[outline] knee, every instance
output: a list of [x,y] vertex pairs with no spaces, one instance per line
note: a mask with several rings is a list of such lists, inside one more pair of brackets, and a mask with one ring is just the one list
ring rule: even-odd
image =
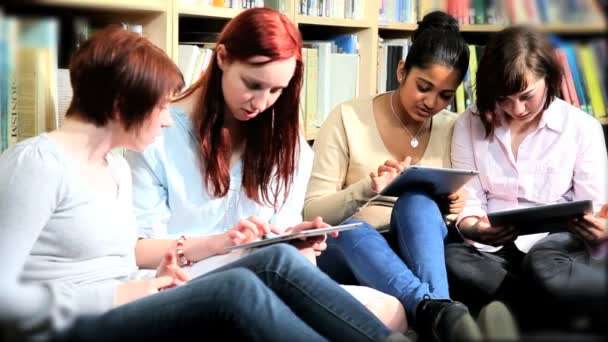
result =
[[423,217],[427,221],[435,218],[443,223],[441,212],[437,203],[428,193],[420,190],[404,192],[397,200],[393,208],[392,215],[398,214],[413,217]]
[[332,240],[328,244],[337,245],[340,249],[349,248],[347,249],[354,248],[364,241],[371,238],[378,237],[383,239],[379,232],[372,226],[368,223],[364,221],[355,219],[351,219],[344,222],[343,224],[357,223],[361,223],[361,226],[355,229],[350,230],[341,232],[337,238],[328,238]]
[[449,276],[458,279],[465,277],[465,275],[471,275],[474,271],[471,267],[475,251],[473,251],[473,247],[465,243],[453,243],[445,245],[445,259],[446,269]]

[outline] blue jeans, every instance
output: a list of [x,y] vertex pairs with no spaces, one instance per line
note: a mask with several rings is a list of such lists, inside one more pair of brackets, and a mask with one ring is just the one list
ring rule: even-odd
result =
[[[343,232],[336,238],[328,238],[330,253],[321,254],[321,258],[343,258],[343,260],[320,260],[319,265],[323,269],[324,265],[348,263],[357,280],[361,283],[398,298],[410,316],[414,317],[417,304],[427,295],[431,298],[449,298],[449,294],[444,255],[444,240],[447,235],[447,228],[437,204],[425,191],[410,191],[401,195],[393,208],[391,220],[391,234],[396,240],[396,252],[392,249],[387,241],[375,228],[363,221],[351,219],[344,223],[363,222],[363,227]],[[328,270],[330,274],[334,271]],[[336,249],[341,253],[336,253]]]
[[244,258],[210,273],[194,279],[184,285],[158,293],[118,307],[100,316],[92,316],[79,318],[69,330],[57,337],[56,341],[139,341],[162,340],[181,341],[192,336],[199,336],[201,340],[274,341],[316,341],[333,340],[356,341],[377,341],[386,339],[390,332],[382,323],[361,304],[337,284],[321,272],[293,247],[284,243],[261,249]]

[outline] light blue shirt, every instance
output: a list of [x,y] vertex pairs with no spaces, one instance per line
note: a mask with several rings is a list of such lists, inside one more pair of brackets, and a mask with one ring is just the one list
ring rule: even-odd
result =
[[301,139],[295,174],[289,195],[284,205],[276,210],[270,206],[264,206],[247,197],[241,186],[242,178],[242,160],[237,161],[230,170],[230,190],[226,196],[218,198],[208,192],[201,173],[198,144],[191,120],[183,110],[172,106],[170,111],[175,125],[163,129],[163,134],[142,153],[127,151],[125,156],[132,169],[133,187],[133,204],[141,237],[154,238],[177,238],[181,235],[198,236],[222,233],[234,226],[240,219],[254,215],[275,224],[281,229],[300,223],[306,189],[312,167],[313,153],[305,140]]

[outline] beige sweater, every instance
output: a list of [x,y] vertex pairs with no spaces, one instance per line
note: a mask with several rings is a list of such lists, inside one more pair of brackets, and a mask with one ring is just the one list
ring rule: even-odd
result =
[[[355,214],[357,218],[364,220],[379,229],[384,229],[388,227],[393,204],[396,198],[380,197],[361,209],[361,207],[378,194],[371,189],[370,172],[375,170],[388,159],[397,159],[388,152],[383,142],[373,114],[373,97],[351,100],[336,107],[321,127],[313,147],[315,154],[312,172],[307,191],[304,208],[304,219],[309,220],[316,216],[322,216],[325,221],[331,224],[337,224]],[[430,140],[418,165],[437,167],[451,167],[450,156],[450,148],[453,128],[457,115],[445,110],[433,116]]]

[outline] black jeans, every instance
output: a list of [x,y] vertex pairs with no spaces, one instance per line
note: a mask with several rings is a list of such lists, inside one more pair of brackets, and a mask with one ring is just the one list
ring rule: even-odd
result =
[[608,265],[606,257],[598,258],[591,258],[583,242],[569,233],[559,233],[550,235],[536,243],[529,251],[524,264],[524,271],[531,278],[532,291],[548,303],[545,315],[552,318],[557,324],[568,324],[562,318],[571,320],[577,317],[587,317],[590,321],[592,329],[605,334],[608,333]]
[[526,282],[522,278],[522,268],[525,254],[517,249],[513,243],[504,245],[499,251],[492,253],[480,251],[476,248],[466,243],[453,243],[446,245],[445,257],[451,297],[466,304],[472,313],[476,314],[483,306],[494,300],[501,300],[514,309],[521,300],[522,294],[527,293],[525,286]]
[[590,258],[582,242],[568,233],[560,233],[550,235],[537,242],[527,254],[520,252],[512,242],[495,253],[482,252],[464,242],[446,245],[446,262],[451,297],[467,304],[472,312],[476,313],[486,304],[493,300],[500,300],[506,303],[514,312],[523,330],[541,328],[570,329],[576,318],[585,315],[591,324],[585,330],[600,330],[606,332],[608,312],[607,286],[606,260],[594,260]]

